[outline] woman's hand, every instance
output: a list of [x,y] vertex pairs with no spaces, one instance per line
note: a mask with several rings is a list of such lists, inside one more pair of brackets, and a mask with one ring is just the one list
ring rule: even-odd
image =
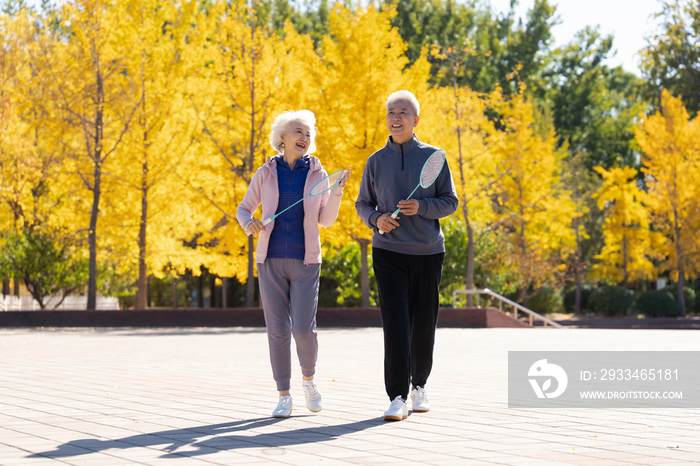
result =
[[352,167],[347,168],[347,172],[339,184],[339,187],[344,188],[347,184],[347,183],[351,176]]
[[267,229],[266,228],[259,219],[255,219],[247,226],[247,230],[252,234],[257,234],[261,231],[265,231]]

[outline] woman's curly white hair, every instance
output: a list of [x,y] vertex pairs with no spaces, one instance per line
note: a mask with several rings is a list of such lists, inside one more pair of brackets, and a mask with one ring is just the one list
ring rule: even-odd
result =
[[269,137],[270,143],[277,153],[282,154],[284,150],[284,145],[281,137],[286,133],[293,122],[302,122],[308,125],[310,129],[310,143],[306,154],[311,154],[315,152],[316,148],[315,144],[316,130],[315,124],[316,120],[314,113],[308,110],[299,110],[297,111],[287,111],[277,116],[272,126]]

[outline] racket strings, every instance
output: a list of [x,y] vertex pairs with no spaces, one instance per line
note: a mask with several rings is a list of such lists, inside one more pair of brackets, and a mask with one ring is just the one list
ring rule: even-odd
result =
[[313,186],[309,193],[310,195],[315,196],[319,195],[331,189],[337,185],[343,178],[347,172],[347,170],[341,170],[328,176]]
[[444,153],[440,152],[433,155],[427,160],[422,171],[420,183],[423,188],[429,187],[435,180],[439,175],[442,169],[445,160]]

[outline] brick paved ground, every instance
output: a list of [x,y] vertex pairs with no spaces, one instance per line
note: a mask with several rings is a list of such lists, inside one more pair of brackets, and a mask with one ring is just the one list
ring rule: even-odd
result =
[[326,408],[317,416],[305,409],[296,366],[292,391],[297,406],[291,419],[279,420],[268,417],[277,400],[268,363],[265,331],[258,329],[61,329],[0,329],[0,465],[123,465],[127,464],[220,465],[273,464],[302,465],[357,464],[506,465],[671,465],[700,463],[700,410],[643,409],[609,410],[576,409],[518,410],[507,408],[507,350],[700,350],[700,339],[694,331],[673,330],[439,329],[435,365],[428,389],[433,409],[428,414],[412,414],[405,422],[385,423],[380,417],[389,402],[383,391],[381,329],[321,329],[318,377]]

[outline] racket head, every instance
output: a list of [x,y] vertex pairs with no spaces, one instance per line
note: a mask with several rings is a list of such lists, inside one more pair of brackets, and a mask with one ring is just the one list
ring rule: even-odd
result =
[[322,194],[328,191],[340,183],[347,173],[347,169],[342,169],[344,170],[339,170],[327,176],[316,183],[311,189],[309,193],[310,196],[317,196]]
[[422,188],[427,188],[433,184],[439,175],[445,162],[446,156],[445,152],[441,149],[438,149],[427,159],[421,171],[420,184]]

